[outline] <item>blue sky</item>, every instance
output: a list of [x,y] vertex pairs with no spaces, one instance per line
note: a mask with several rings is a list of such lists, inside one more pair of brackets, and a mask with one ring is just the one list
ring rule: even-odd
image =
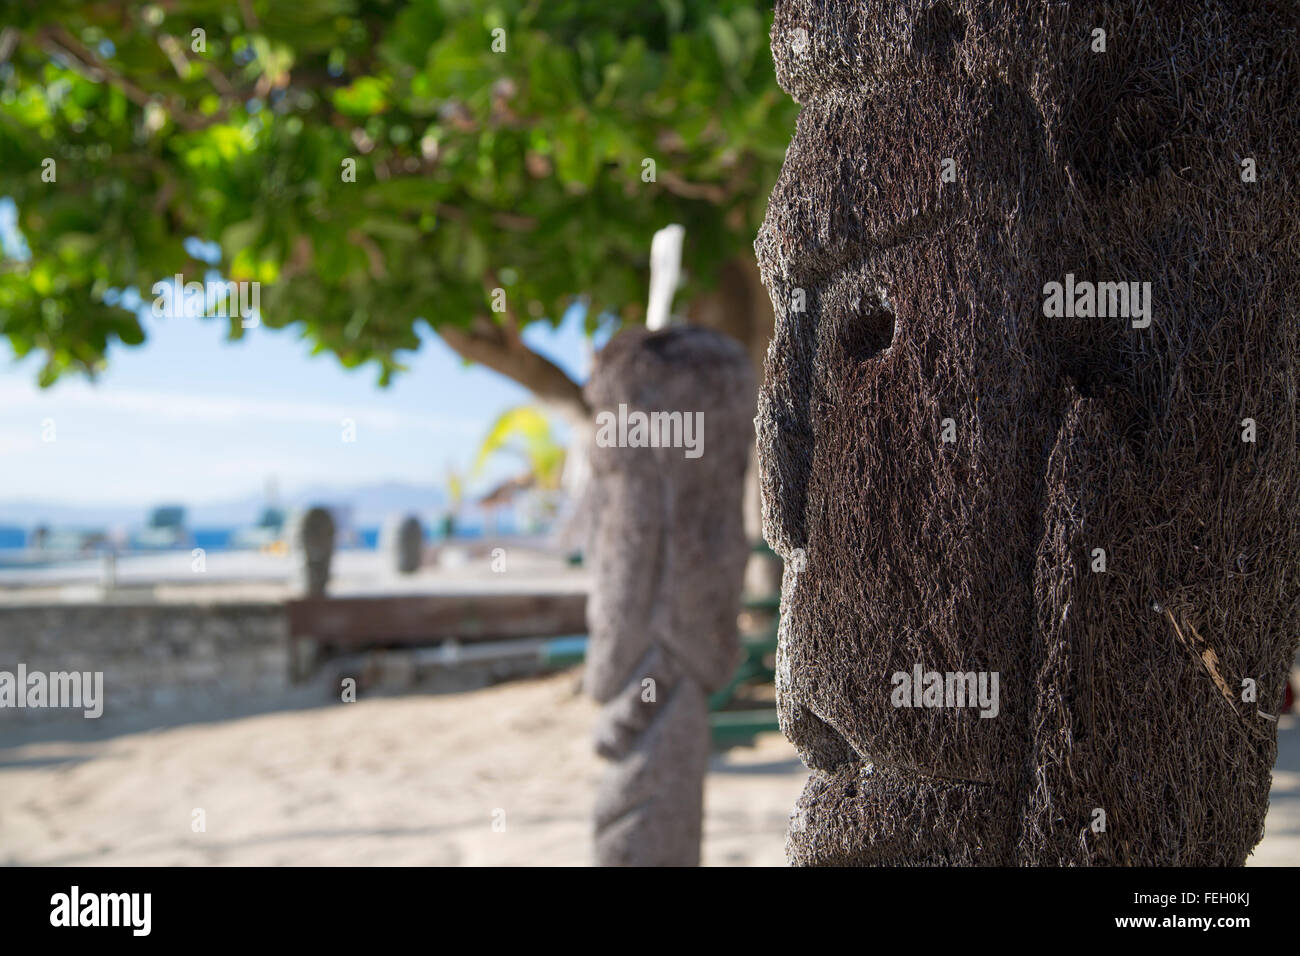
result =
[[[40,357],[17,361],[7,343],[0,344],[0,499],[31,499],[70,504],[147,505],[158,501],[213,502],[260,493],[272,477],[282,492],[309,484],[347,485],[392,480],[442,485],[449,466],[468,470],[481,438],[500,411],[531,400],[529,392],[502,376],[478,366],[468,367],[426,328],[420,351],[405,357],[410,369],[384,390],[376,385],[377,367],[345,370],[332,355],[311,356],[297,329],[250,328],[240,342],[225,341],[225,320],[152,317],[147,301],[141,313],[148,340],[136,349],[118,346],[110,350],[108,370],[93,383],[73,376],[44,391],[36,386]],[[525,331],[528,344],[555,360],[580,382],[586,374],[581,316],[574,311],[557,330],[538,324]],[[0,239],[13,249],[13,206],[0,202]],[[517,469],[505,460],[471,484],[479,488]],[[356,422],[356,442],[344,442],[341,421],[348,417]],[[45,441],[48,420],[53,422],[54,441]]]

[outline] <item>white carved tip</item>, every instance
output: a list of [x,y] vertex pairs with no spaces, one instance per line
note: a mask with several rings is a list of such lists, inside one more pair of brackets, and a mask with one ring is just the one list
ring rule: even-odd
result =
[[681,268],[681,260],[685,229],[682,225],[672,224],[657,231],[653,236],[650,257],[650,278],[646,325],[652,331],[667,327],[671,321],[672,300],[679,283]]

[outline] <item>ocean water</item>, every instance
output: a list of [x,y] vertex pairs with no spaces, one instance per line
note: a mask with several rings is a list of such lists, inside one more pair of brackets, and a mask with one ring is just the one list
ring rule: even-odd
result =
[[[230,549],[232,540],[239,529],[234,527],[195,529],[191,532],[195,548],[201,548],[209,552],[216,552]],[[24,549],[27,545],[28,529],[10,526],[0,526],[0,550]],[[364,550],[373,550],[377,548],[380,531],[379,527],[358,528],[359,547]],[[482,536],[483,528],[476,526],[457,527],[456,539],[474,539]],[[426,530],[426,540],[435,540],[435,535]]]

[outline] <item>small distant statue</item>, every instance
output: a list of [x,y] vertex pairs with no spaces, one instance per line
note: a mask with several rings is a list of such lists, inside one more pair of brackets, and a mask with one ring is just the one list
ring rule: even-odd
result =
[[424,528],[418,517],[411,515],[404,517],[393,515],[386,523],[380,535],[380,550],[384,553],[387,564],[401,575],[414,574],[422,564],[424,544]]
[[316,506],[309,509],[303,516],[298,531],[298,546],[301,558],[301,571],[305,593],[310,597],[324,597],[328,585],[335,540],[335,521],[327,508]]
[[595,824],[596,861],[602,865],[697,865],[700,854],[704,781],[710,746],[707,695],[730,678],[738,657],[737,614],[743,574],[749,550],[742,526],[743,479],[753,436],[755,385],[751,362],[739,344],[713,331],[676,325],[656,332],[636,328],[622,332],[599,354],[585,395],[596,416],[591,462],[592,543],[589,552],[593,581],[587,609],[590,637],[585,676],[586,690],[603,704],[596,735],[597,752],[612,762],[599,788]]

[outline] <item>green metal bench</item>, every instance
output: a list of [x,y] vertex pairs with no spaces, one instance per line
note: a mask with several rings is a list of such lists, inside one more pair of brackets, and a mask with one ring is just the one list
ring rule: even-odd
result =
[[[775,707],[765,707],[754,709],[728,709],[735,701],[738,691],[747,684],[773,683],[775,677],[774,668],[767,662],[777,651],[779,628],[780,594],[771,594],[743,600],[742,607],[747,611],[772,614],[774,618],[770,624],[757,633],[742,636],[742,657],[732,678],[709,698],[711,733],[714,745],[723,748],[752,745],[757,734],[780,730]],[[586,638],[574,636],[550,641],[543,654],[544,665],[557,668],[579,663],[585,658]],[[753,550],[758,553],[772,553],[764,542],[758,542]],[[581,556],[576,556],[574,563],[581,563]]]
[[[779,620],[775,620],[760,633],[742,636],[742,658],[730,680],[709,698],[712,740],[717,747],[751,746],[757,734],[779,730],[775,707],[740,710],[727,709],[734,701],[738,691],[745,685],[755,683],[773,683],[775,675],[773,667],[768,664],[769,658],[776,653],[778,642]],[[747,610],[779,611],[779,596],[745,601],[743,605]]]
[[757,734],[768,732],[778,732],[780,728],[775,708],[763,708],[754,710],[740,710],[715,712],[710,715],[712,740],[715,746],[723,748],[752,745]]
[[[734,705],[739,691],[747,684],[771,684],[775,678],[774,668],[768,662],[775,654],[778,646],[780,599],[779,593],[744,599],[742,606],[746,611],[771,614],[771,622],[759,631],[742,636],[742,657],[732,678],[709,698],[712,739],[717,747],[750,746],[758,734],[780,730],[775,708],[770,706],[756,709],[727,709]],[[754,553],[773,555],[772,551],[762,540],[753,546]]]

